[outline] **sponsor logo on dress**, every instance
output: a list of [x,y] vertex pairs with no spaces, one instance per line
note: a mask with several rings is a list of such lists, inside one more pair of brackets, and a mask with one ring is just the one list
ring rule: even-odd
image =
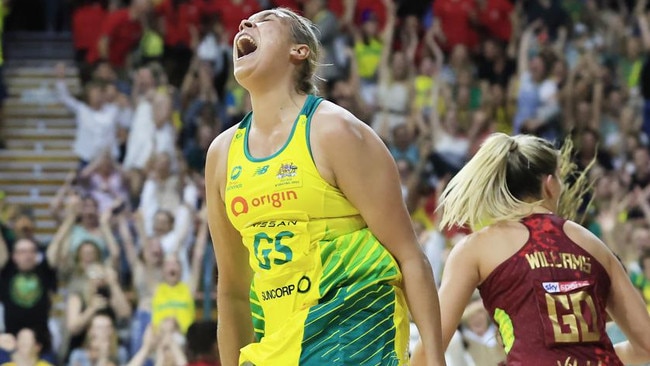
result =
[[242,167],[240,166],[235,166],[231,171],[230,175],[230,179],[233,180],[237,180],[241,174],[242,172]]
[[267,301],[276,299],[291,295],[295,292],[302,294],[307,293],[311,288],[311,281],[308,276],[304,275],[298,280],[297,284],[290,284],[282,286],[277,287],[269,290],[265,290],[261,291],[261,295],[262,301]]
[[251,207],[261,207],[270,205],[276,208],[282,207],[285,201],[297,200],[297,192],[293,190],[287,190],[258,196],[251,199],[247,199],[241,196],[237,196],[232,199],[230,205],[231,213],[236,217],[242,214],[248,213]]
[[566,293],[581,288],[586,287],[590,285],[590,281],[568,281],[566,282],[543,282],[542,286],[547,293]]
[[260,175],[264,175],[268,171],[269,167],[269,165],[265,165],[256,169],[253,175],[256,176]]
[[290,163],[285,163],[281,164],[280,168],[277,174],[277,178],[280,179],[295,177],[297,173],[296,174],[298,167],[292,162]]

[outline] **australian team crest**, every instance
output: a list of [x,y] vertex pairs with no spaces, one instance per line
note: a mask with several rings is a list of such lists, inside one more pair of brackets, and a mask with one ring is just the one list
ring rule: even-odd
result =
[[278,172],[277,177],[279,179],[294,177],[296,176],[296,172],[298,168],[293,162],[289,163],[282,163]]

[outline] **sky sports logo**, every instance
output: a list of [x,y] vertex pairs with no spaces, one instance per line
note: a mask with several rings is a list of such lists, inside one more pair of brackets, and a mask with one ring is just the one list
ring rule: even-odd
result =
[[566,293],[581,288],[586,287],[590,285],[590,281],[570,281],[568,282],[543,282],[542,286],[547,293]]
[[241,196],[237,196],[232,199],[230,206],[231,213],[236,217],[242,214],[248,213],[251,206],[254,207],[260,207],[270,205],[276,208],[282,207],[285,201],[297,200],[297,193],[293,190],[288,190],[286,191],[276,192],[272,194],[268,194],[253,198],[254,199],[247,199]]

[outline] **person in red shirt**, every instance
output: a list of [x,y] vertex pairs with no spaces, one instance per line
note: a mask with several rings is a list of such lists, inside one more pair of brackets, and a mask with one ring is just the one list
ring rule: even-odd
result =
[[478,10],[478,17],[480,25],[488,31],[489,35],[498,39],[506,43],[510,41],[513,27],[512,23],[514,19],[515,13],[513,12],[514,8],[513,4],[507,0],[477,0]]
[[476,5],[473,0],[436,0],[433,4],[433,13],[436,20],[434,24],[438,41],[442,49],[446,52],[451,51],[456,45],[461,44],[466,46],[471,50],[475,48],[479,42],[479,38],[475,28],[477,21]]
[[301,3],[304,1],[298,0],[272,0],[271,2],[271,6],[274,7],[282,7],[290,9],[294,11],[300,11],[301,9]]
[[138,44],[142,35],[142,25],[141,20],[149,11],[151,7],[150,0],[133,0],[129,7],[111,12],[106,18],[102,24],[101,29],[100,38],[96,46],[92,48],[88,54],[87,62],[93,64],[102,59],[107,59],[111,65],[119,72],[124,71],[127,66],[127,58],[129,54]]
[[[505,364],[514,366],[581,365],[622,366],[626,364],[642,364],[650,361],[650,318],[643,300],[630,281],[624,268],[611,250],[583,226],[558,216],[563,185],[560,175],[560,155],[551,142],[532,135],[509,136],[500,132],[490,136],[464,168],[451,179],[441,196],[442,219],[440,227],[469,225],[473,231],[452,249],[445,265],[440,292],[443,346],[448,346],[474,290],[478,288],[486,308],[498,326],[507,359]],[[610,315],[629,340],[613,346],[605,328]],[[417,346],[412,364],[417,366],[421,352]]]
[[189,67],[193,54],[192,49],[198,44],[199,34],[199,27],[201,18],[200,5],[196,1],[190,0],[164,0],[156,7],[156,12],[161,18],[163,22],[163,30],[165,47],[164,54],[164,64],[166,72],[172,85],[179,87],[185,74]]
[[218,14],[226,32],[229,42],[232,42],[242,19],[246,19],[255,13],[261,11],[259,3],[255,0],[203,0],[202,11],[209,14]]
[[[382,1],[374,0],[357,0],[353,2],[355,7],[352,11],[352,21],[359,26],[364,22],[364,14],[374,14],[379,22],[379,25],[382,29],[387,19],[387,13]],[[346,8],[346,0],[328,0],[327,5],[328,9],[331,11],[340,19],[345,16]]]
[[83,0],[79,6],[73,10],[72,19],[72,30],[73,42],[76,53],[75,58],[77,62],[85,61],[87,52],[99,41],[101,34],[101,28],[96,25],[102,24],[107,14],[106,10],[98,0]]

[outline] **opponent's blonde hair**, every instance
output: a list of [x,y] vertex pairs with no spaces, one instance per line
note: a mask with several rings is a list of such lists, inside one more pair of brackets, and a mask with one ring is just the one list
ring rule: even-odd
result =
[[558,152],[551,143],[541,138],[529,135],[518,135],[512,137],[502,133],[494,133],[487,138],[473,158],[452,178],[443,192],[439,208],[442,208],[441,228],[467,225],[474,230],[493,222],[522,218],[530,214],[530,209],[542,201],[541,183],[546,176],[555,174],[558,167]]

